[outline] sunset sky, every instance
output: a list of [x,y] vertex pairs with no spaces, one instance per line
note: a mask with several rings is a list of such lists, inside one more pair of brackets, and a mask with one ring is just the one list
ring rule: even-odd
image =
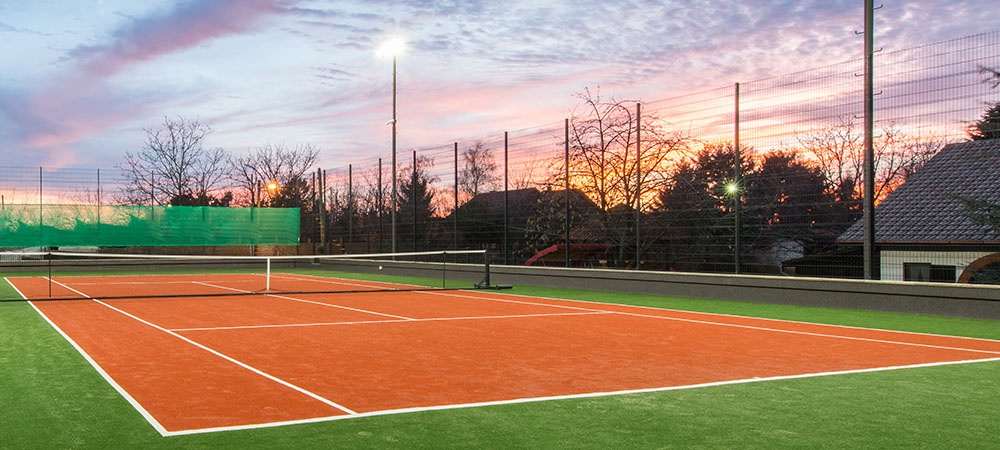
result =
[[[376,56],[379,45],[396,36],[408,42],[398,58],[399,148],[426,147],[507,130],[529,129],[563,121],[578,103],[573,93],[600,86],[602,93],[651,101],[699,89],[716,88],[862,57],[863,0],[741,1],[663,0],[468,1],[120,0],[1,0],[0,15],[0,167],[62,167],[113,168],[127,151],[141,149],[145,128],[158,126],[165,117],[197,119],[213,128],[207,144],[238,155],[266,144],[317,146],[322,167],[346,165],[353,157],[389,154],[392,87],[392,60]],[[899,49],[996,29],[996,0],[886,0],[876,14],[876,47]]]

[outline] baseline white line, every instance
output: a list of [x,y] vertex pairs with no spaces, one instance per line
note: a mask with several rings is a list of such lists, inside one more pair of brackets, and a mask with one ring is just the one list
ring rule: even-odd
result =
[[611,312],[603,312],[597,311],[593,312],[535,314],[482,316],[467,316],[397,320],[350,321],[340,322],[322,322],[298,324],[299,323],[287,324],[255,325],[222,327],[178,328],[170,329],[177,332],[194,331],[219,331],[249,329],[286,328],[335,326],[350,325],[384,324],[451,321],[529,318],[564,316],[614,314]]
[[[402,316],[361,309],[309,300],[276,294],[264,293],[265,296],[298,302],[351,311],[403,320],[415,320],[417,319]],[[254,292],[244,290],[230,287],[211,284],[203,282],[194,282],[194,283],[216,288],[242,293],[253,294]]]
[[[903,341],[859,337],[773,328],[768,327],[720,322],[705,320],[616,311],[588,308],[582,308],[533,302],[464,295],[451,294],[441,292],[427,291],[426,294],[467,298],[482,300],[541,306],[561,307],[586,311],[602,311],[615,314],[647,318],[685,322],[726,327],[741,328],[762,331],[793,334],[849,340],[863,341],[899,345],[962,351],[995,355],[1000,355],[1000,351],[994,351],[916,343]],[[770,321],[836,328],[852,329],[888,333],[896,333],[939,337],[960,340],[979,340],[989,342],[998,342],[992,340],[951,336],[866,328],[804,322],[786,321],[771,319],[685,311],[653,308],[644,308],[662,311],[673,311],[685,313],[713,315],[752,320]],[[633,308],[633,305],[623,305],[605,304],[628,308]]]
[[831,376],[872,373],[920,368],[993,362],[999,362],[1000,358],[978,360],[969,360],[884,367],[768,377],[759,377],[744,379],[702,383],[689,385],[637,389],[576,394],[524,398],[507,400],[408,408],[367,412],[348,416],[334,416],[288,421],[238,426],[195,429],[172,432],[167,436],[189,435],[228,431],[248,430],[291,425],[319,423],[389,415],[472,408],[533,403],[539,402],[593,398],[697,389],[764,382],[815,378]]

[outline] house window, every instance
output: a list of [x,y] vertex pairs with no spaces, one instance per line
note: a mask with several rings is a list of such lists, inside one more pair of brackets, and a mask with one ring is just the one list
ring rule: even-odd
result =
[[940,265],[934,265],[927,263],[904,263],[904,281],[941,282],[945,282],[952,283],[956,281],[956,270],[954,266]]

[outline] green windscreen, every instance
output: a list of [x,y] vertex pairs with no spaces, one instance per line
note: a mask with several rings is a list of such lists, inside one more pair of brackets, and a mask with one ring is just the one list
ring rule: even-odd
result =
[[219,207],[85,205],[41,205],[13,204],[0,207],[0,248],[74,246],[227,246],[250,245],[295,245],[299,243],[299,208],[241,208]]

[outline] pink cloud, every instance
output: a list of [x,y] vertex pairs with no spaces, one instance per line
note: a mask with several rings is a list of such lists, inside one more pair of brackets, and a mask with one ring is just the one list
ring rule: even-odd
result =
[[78,47],[69,51],[64,61],[70,67],[42,87],[29,92],[11,92],[0,96],[0,106],[13,112],[7,115],[18,131],[14,138],[27,148],[43,153],[41,160],[65,159],[65,148],[106,131],[111,126],[136,115],[147,105],[156,101],[114,94],[114,87],[107,85],[109,78],[133,66],[219,38],[252,30],[262,18],[283,12],[282,3],[272,0],[204,0],[185,3],[165,13],[137,19],[113,33],[112,38],[100,44]]
[[280,6],[273,0],[207,0],[184,4],[165,15],[140,19],[116,32],[112,41],[97,45],[78,47],[70,52],[69,58],[83,62],[82,71],[92,77],[104,77],[116,73],[130,65],[196,46],[200,43],[229,35],[241,33],[251,29],[261,18],[281,11]]

